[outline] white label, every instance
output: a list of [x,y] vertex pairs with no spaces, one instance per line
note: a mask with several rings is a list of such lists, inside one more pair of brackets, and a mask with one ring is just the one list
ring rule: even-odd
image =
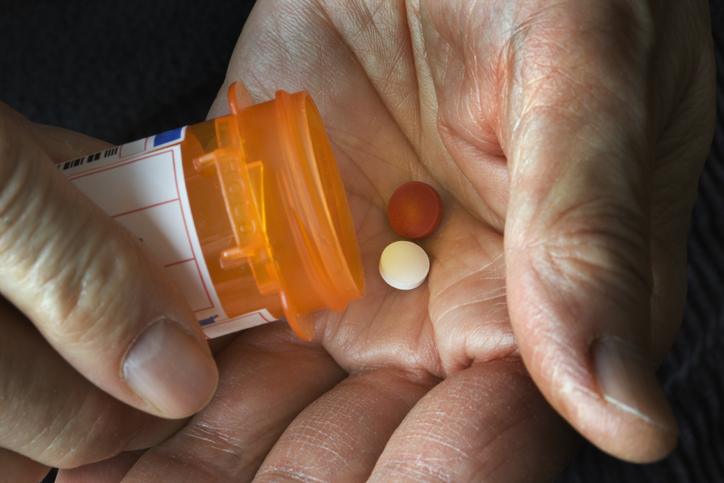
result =
[[59,164],[58,168],[87,196],[108,214],[138,237],[166,268],[184,295],[208,337],[215,337],[275,320],[267,310],[256,311],[229,319],[223,309],[207,269],[191,213],[184,179],[180,143],[184,139],[186,127],[171,131]]

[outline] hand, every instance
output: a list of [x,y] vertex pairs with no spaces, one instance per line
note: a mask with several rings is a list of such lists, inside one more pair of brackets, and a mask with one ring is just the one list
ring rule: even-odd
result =
[[[554,479],[579,444],[567,422],[600,448],[623,459],[642,462],[664,457],[676,444],[677,424],[652,373],[672,343],[681,318],[685,288],[685,237],[699,171],[708,149],[713,123],[713,68],[705,1],[638,2],[613,0],[500,2],[325,2],[259,1],[239,41],[226,81],[242,80],[258,101],[271,98],[276,89],[309,90],[323,114],[346,185],[362,249],[368,287],[367,297],[340,314],[319,313],[315,342],[299,343],[279,324],[246,331],[216,357],[222,381],[214,401],[173,438],[145,453],[69,472],[64,476],[125,474],[128,481],[201,480],[326,481],[390,480],[510,481]],[[396,187],[412,179],[427,181],[441,190],[446,212],[441,229],[421,243],[433,260],[428,283],[415,291],[400,292],[387,287],[376,272],[381,250],[396,238],[386,222],[385,204]],[[225,86],[210,116],[223,115]]]
[[126,449],[144,448],[159,443],[184,422],[159,418],[185,418],[203,407],[213,394],[217,377],[215,365],[198,323],[168,275],[134,237],[85,198],[58,172],[55,163],[106,149],[109,144],[64,130],[34,124],[0,103],[0,297],[0,482],[38,481],[50,466],[73,467],[108,458]]

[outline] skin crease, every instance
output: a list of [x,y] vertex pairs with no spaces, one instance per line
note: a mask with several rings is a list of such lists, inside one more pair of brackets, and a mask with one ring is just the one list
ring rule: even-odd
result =
[[[166,441],[146,451],[59,473],[59,481],[134,481],[300,481],[547,481],[554,480],[581,443],[569,424],[607,452],[632,461],[651,461],[666,456],[676,442],[670,434],[605,401],[592,374],[588,344],[605,333],[628,339],[650,353],[651,363],[662,360],[679,328],[685,292],[685,239],[697,178],[709,146],[713,123],[713,69],[706,1],[582,1],[322,2],[261,0],[248,20],[229,67],[227,82],[208,116],[224,115],[228,83],[243,80],[256,102],[271,98],[276,90],[308,89],[318,106],[330,136],[350,202],[366,273],[367,295],[341,313],[318,312],[313,343],[298,342],[282,323],[256,328],[215,343],[220,384],[213,401]],[[441,193],[445,211],[439,231],[421,243],[432,259],[428,283],[410,293],[391,290],[376,273],[378,256],[396,238],[386,221],[386,202],[397,186],[411,180],[427,181]],[[92,460],[114,456],[119,447],[101,442]],[[43,131],[32,136],[46,152],[59,146]],[[146,442],[149,447],[177,429],[160,428]],[[90,141],[55,132],[78,150]],[[51,447],[41,461],[53,465],[63,456]],[[70,424],[67,433],[83,433],[84,426]],[[89,417],[109,411],[93,406]],[[76,452],[90,452],[79,440]]]

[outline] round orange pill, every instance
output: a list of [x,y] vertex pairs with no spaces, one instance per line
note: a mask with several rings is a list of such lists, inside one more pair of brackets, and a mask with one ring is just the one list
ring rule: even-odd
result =
[[442,203],[440,194],[431,186],[423,182],[413,181],[404,184],[397,188],[390,199],[387,209],[388,220],[394,231],[404,237],[411,239],[423,238],[433,233],[439,225],[442,217]]

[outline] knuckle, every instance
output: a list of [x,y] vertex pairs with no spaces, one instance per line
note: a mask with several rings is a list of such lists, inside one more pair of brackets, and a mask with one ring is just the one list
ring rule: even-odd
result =
[[[646,69],[654,52],[652,19],[648,7],[624,0],[611,2],[571,1],[541,1],[527,3],[519,14],[517,23],[513,27],[506,46],[508,71],[512,77],[511,88],[523,91],[524,95],[517,107],[523,113],[531,107],[565,105],[567,109],[575,107],[578,112],[600,112],[602,106],[625,103],[629,108],[637,98],[628,98],[631,85],[637,88],[646,76]],[[641,105],[646,99],[637,99]]]
[[83,343],[121,325],[112,323],[120,318],[134,320],[153,295],[145,293],[155,284],[138,284],[142,280],[158,280],[158,267],[153,268],[151,258],[141,249],[128,231],[108,218],[54,171],[41,163],[42,151],[26,139],[22,132],[5,118],[0,117],[0,290],[11,300],[50,338],[63,343]]
[[55,297],[64,301],[65,308],[52,329],[56,337],[80,343],[101,337],[108,337],[114,326],[113,321],[121,317],[132,321],[143,305],[142,300],[143,295],[138,289],[138,281],[144,279],[144,264],[140,255],[135,250],[131,250],[123,238],[114,233],[110,235],[104,231],[90,233],[83,248],[86,253],[81,254],[53,281]]
[[528,258],[530,268],[545,286],[562,294],[575,294],[584,291],[599,291],[603,289],[624,299],[637,299],[644,294],[650,296],[653,284],[650,265],[650,253],[647,218],[632,206],[597,200],[579,205],[562,213],[529,231],[514,252]]
[[652,54],[654,47],[654,29],[652,13],[646,3],[623,0],[604,2],[585,0],[540,0],[524,4],[520,11],[510,37],[509,53],[523,65],[549,69],[558,64],[550,61],[565,58],[575,59],[579,65],[591,65],[591,59],[585,56],[595,55],[595,59],[611,64],[623,61],[639,62]]
[[[89,389],[84,398],[71,397],[69,402],[54,410],[39,414],[42,423],[36,419],[23,425],[17,430],[13,446],[16,451],[44,464],[64,468],[71,468],[107,459],[123,451],[138,431],[146,416],[116,401],[109,401],[110,397],[95,389]],[[28,427],[37,427],[38,431],[28,431]]]
[[34,185],[39,181],[33,175],[33,163],[25,157],[29,156],[22,147],[22,136],[17,136],[7,128],[8,121],[0,118],[0,253],[4,253],[21,241],[18,226],[23,219],[28,217],[28,212],[32,210],[39,205],[38,195],[42,197],[44,190],[36,190]]

